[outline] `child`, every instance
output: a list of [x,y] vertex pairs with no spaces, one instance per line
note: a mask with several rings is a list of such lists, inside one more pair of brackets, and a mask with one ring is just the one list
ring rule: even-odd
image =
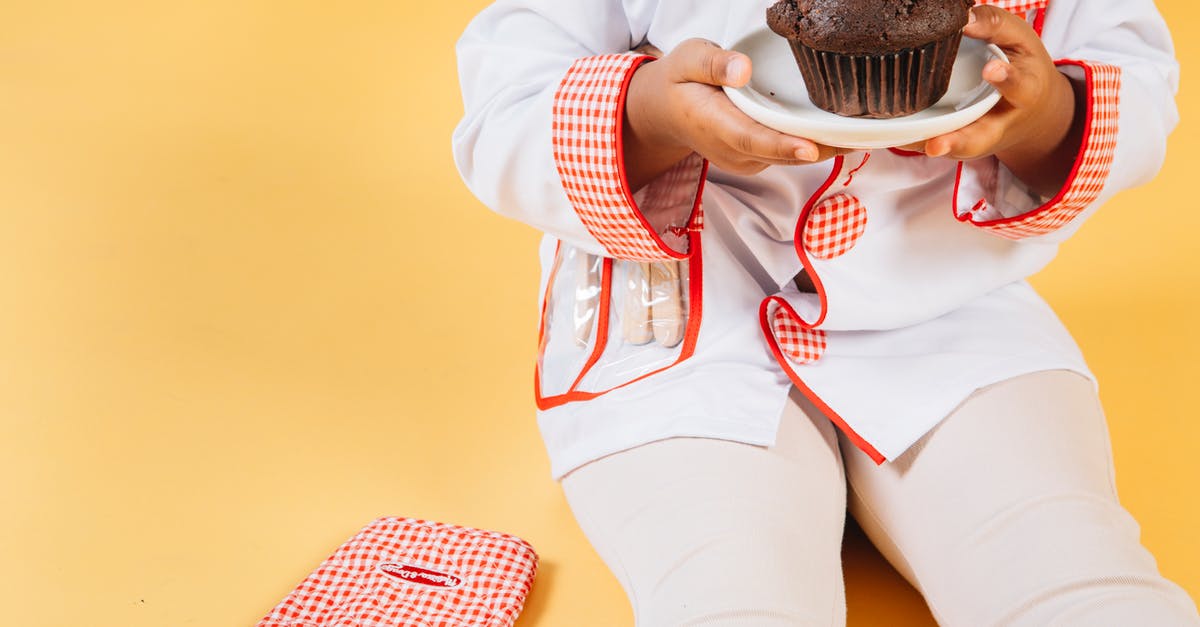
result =
[[[1108,438],[1092,377],[1068,332],[1024,279],[1052,260],[1059,244],[1111,195],[1151,179],[1161,165],[1167,135],[1176,123],[1177,68],[1169,35],[1151,0],[999,0],[974,8],[965,34],[1003,47],[1010,62],[992,61],[983,72],[1003,98],[991,112],[967,127],[913,146],[856,154],[771,131],[740,113],[720,89],[745,85],[754,71],[749,57],[722,48],[765,26],[766,0],[499,0],[474,20],[457,46],[466,115],[453,137],[457,165],[471,189],[490,207],[547,232],[542,248],[544,300],[536,390],[541,428],[553,467],[580,525],[628,593],[639,625],[838,625],[846,621],[839,553],[846,506],[882,552],[924,596],[940,623],[950,625],[1200,625],[1194,604],[1182,589],[1161,576],[1115,492]],[[660,59],[632,51],[646,45],[669,52]]]

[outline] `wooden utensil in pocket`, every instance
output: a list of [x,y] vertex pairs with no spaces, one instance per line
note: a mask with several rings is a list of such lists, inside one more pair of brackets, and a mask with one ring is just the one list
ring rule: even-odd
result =
[[622,331],[625,341],[634,345],[643,345],[655,338],[650,324],[651,308],[650,298],[651,264],[638,262],[628,262],[624,264],[626,270],[623,283]]
[[683,338],[685,325],[682,298],[682,282],[680,276],[680,264],[674,261],[650,263],[650,301],[651,305],[650,322],[655,340],[662,346],[670,348],[679,344]]

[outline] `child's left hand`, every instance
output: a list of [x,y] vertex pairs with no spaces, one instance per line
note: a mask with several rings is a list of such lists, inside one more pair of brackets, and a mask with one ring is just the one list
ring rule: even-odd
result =
[[1082,134],[1082,116],[1076,116],[1076,93],[1072,81],[1059,71],[1034,30],[1024,19],[994,6],[977,6],[972,9],[970,22],[964,29],[964,35],[997,45],[1007,54],[1009,63],[993,59],[983,68],[983,78],[996,87],[1003,98],[994,108],[978,120],[959,130],[905,147],[911,150],[919,150],[932,157],[946,156],[962,160],[994,155],[1036,192],[1049,196],[1061,187],[1069,172]]

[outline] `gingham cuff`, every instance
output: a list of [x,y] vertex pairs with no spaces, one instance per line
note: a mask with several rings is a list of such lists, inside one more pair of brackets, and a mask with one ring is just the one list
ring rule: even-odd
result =
[[631,191],[625,173],[622,139],[624,108],[629,84],[635,70],[654,57],[627,53],[588,57],[577,60],[568,71],[555,94],[552,135],[554,158],[564,191],[583,224],[612,257],[640,261],[661,261],[688,258],[686,231],[701,226],[700,199],[707,162],[694,153],[634,195]]
[[[971,205],[960,202],[957,181],[955,187],[955,213],[957,218],[1006,238],[1016,240],[1050,233],[1072,221],[1099,198],[1112,166],[1117,141],[1119,96],[1122,75],[1118,66],[1070,60],[1056,61],[1057,66],[1070,65],[1082,69],[1085,82],[1086,103],[1083,139],[1073,167],[1062,189],[1049,201],[1017,215],[1005,216],[999,208],[991,207],[984,198]],[[963,164],[959,163],[959,177],[961,181]]]

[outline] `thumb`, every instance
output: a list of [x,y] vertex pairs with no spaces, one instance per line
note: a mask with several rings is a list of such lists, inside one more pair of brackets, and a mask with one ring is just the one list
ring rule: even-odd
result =
[[682,43],[669,55],[675,68],[674,77],[679,82],[694,82],[717,86],[741,87],[749,82],[752,70],[750,58],[743,54],[725,50],[713,42],[701,39],[691,39]]
[[996,45],[1010,56],[1026,54],[1038,49],[1040,42],[1035,31],[1025,20],[1012,13],[994,6],[982,5],[971,9],[969,22],[963,31],[964,35]]

